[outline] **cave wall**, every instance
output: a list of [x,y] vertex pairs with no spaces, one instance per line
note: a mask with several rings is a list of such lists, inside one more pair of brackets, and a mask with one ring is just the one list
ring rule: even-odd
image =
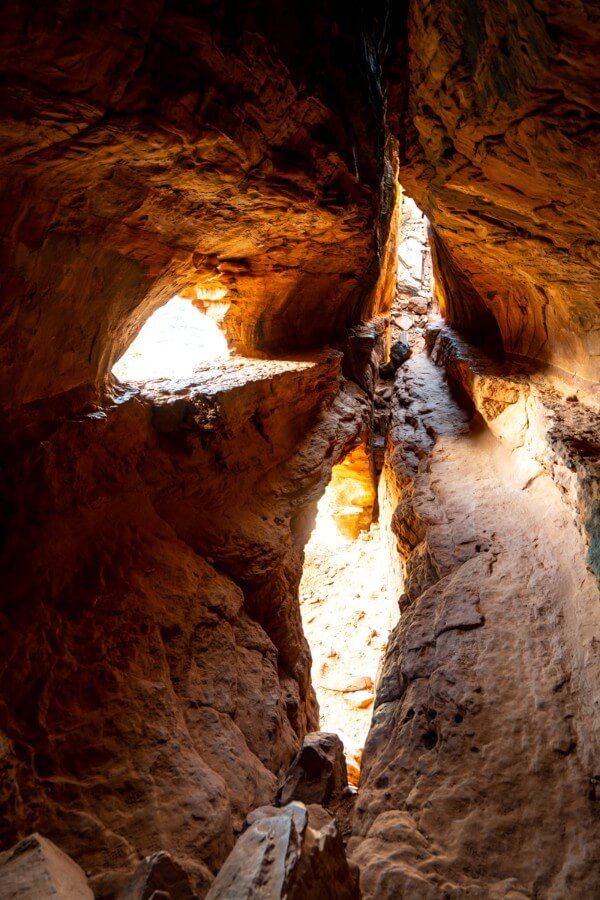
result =
[[396,374],[381,491],[382,523],[388,522],[404,569],[399,620],[390,634],[376,689],[374,714],[364,752],[350,853],[361,869],[362,897],[585,898],[596,895],[600,881],[597,759],[600,751],[599,587],[592,549],[598,533],[590,513],[598,499],[600,411],[597,400],[539,372],[502,365],[444,325],[431,331],[430,353],[415,353]]
[[225,323],[235,344],[247,352],[317,346],[374,308],[393,212],[394,174],[386,158],[383,101],[373,26],[359,9],[342,10],[335,4],[303,5],[262,2],[248,5],[102,1],[94,4],[5,2],[0,50],[1,95],[0,106],[0,209],[7,228],[2,238],[2,378],[0,389],[3,404],[33,401],[103,377],[153,310],[180,290],[204,284],[225,289],[231,306]]
[[5,847],[35,830],[49,836],[90,874],[96,896],[112,896],[141,857],[161,849],[172,853],[190,874],[201,896],[222,863],[249,809],[271,801],[305,731],[316,728],[318,710],[310,682],[310,653],[302,631],[297,597],[303,548],[332,466],[363,438],[369,408],[362,391],[340,379],[340,355],[332,352],[300,367],[268,374],[218,393],[196,389],[130,392],[70,412],[62,406],[42,421],[28,416],[3,444],[3,507],[13,509],[0,568],[3,597],[0,676],[1,771],[0,840]]
[[2,586],[1,833],[3,847],[38,829],[83,865],[98,896],[113,896],[142,855],[165,849],[184,865],[202,897],[250,808],[273,801],[279,778],[318,715],[297,599],[303,549],[332,466],[366,437],[367,405],[363,391],[341,379],[341,354],[331,353],[216,391],[210,383],[164,384],[142,393],[116,385],[106,374],[154,309],[178,292],[225,292],[227,333],[235,348],[256,356],[346,344],[347,330],[390,304],[396,236],[395,147],[386,140],[375,22],[359,9],[261,2],[251,4],[101,3],[4,3],[0,44],[0,209],[6,226],[0,244],[2,458],[0,581]]
[[448,283],[441,307],[452,324],[483,340],[489,331],[491,314],[497,322],[506,353],[531,357],[594,381],[600,374],[600,312],[597,293],[598,274],[597,113],[596,61],[600,24],[593,4],[572,0],[560,4],[545,0],[503,3],[454,0],[450,3],[413,1],[395,8],[388,68],[390,87],[389,121],[400,142],[400,182],[429,218],[434,228],[440,281]]
[[[226,291],[226,329],[235,347],[254,356],[312,350],[329,343],[347,348],[344,371],[370,389],[374,383],[373,349],[384,345],[382,321],[363,322],[391,308],[398,223],[395,174],[432,223],[440,305],[448,320],[473,339],[593,379],[598,378],[598,309],[593,294],[596,229],[592,122],[595,25],[589,4],[466,2],[354,4],[116,2],[38,4],[5,2],[0,47],[0,211],[7,226],[1,238],[0,403],[2,410],[2,706],[0,711],[3,845],[38,828],[83,864],[100,896],[111,896],[141,855],[165,848],[184,863],[201,895],[226,854],[248,808],[271,799],[276,782],[316,715],[297,603],[302,554],[318,498],[335,463],[363,440],[370,411],[364,391],[342,379],[340,356],[327,354],[291,374],[269,376],[220,396],[189,384],[143,393],[111,387],[106,374],[151,312],[178,291]],[[429,679],[436,661],[483,665],[487,633],[467,619],[424,646],[426,680],[416,664],[401,686],[415,692],[423,714],[405,729],[413,695],[391,696],[371,740],[359,835],[396,854],[400,832],[418,846],[420,832],[403,809],[419,769],[418,801],[429,817],[430,784],[419,768],[431,742],[430,711],[448,726],[450,770],[460,770],[471,751]],[[553,809],[573,811],[582,823],[584,773],[570,747],[563,697],[546,716],[536,711],[536,742],[555,740],[541,788],[550,786],[565,757],[576,772]],[[490,882],[524,838],[521,832],[494,851],[499,830],[464,836],[464,859],[477,840]],[[430,888],[456,876],[439,858],[436,843],[463,811],[460,803],[432,827],[432,843],[421,856]],[[387,661],[392,688],[403,677],[399,661],[423,624],[413,609]],[[416,472],[435,438],[420,426],[431,402],[419,394],[413,418],[422,442],[403,448]],[[411,599],[426,595],[436,557],[422,547],[409,574]],[[456,693],[456,715],[480,715],[478,669],[464,673],[465,700]],[[444,404],[429,427],[462,437],[463,414]],[[410,545],[419,526],[409,508],[395,518]],[[416,475],[400,471],[396,492],[411,491]],[[456,878],[457,889],[477,887],[480,871]],[[492,680],[505,666],[485,670],[490,696],[503,700]],[[406,778],[388,780],[400,757],[407,759]],[[549,696],[564,672],[557,666],[543,686]],[[521,706],[524,742],[534,698]],[[468,572],[494,588],[474,557]],[[407,746],[382,748],[390,729]],[[462,783],[464,804],[483,785]],[[535,859],[521,867],[521,884],[528,884]],[[583,536],[568,538],[583,559]],[[374,885],[388,863],[367,875]],[[547,857],[561,845],[553,831]],[[502,789],[490,797],[502,813]]]

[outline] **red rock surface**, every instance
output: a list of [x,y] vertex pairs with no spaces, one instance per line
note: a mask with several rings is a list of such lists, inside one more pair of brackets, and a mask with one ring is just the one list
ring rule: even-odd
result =
[[362,895],[369,898],[454,896],[586,898],[595,894],[600,883],[597,777],[600,671],[596,640],[600,626],[598,583],[587,564],[581,500],[599,480],[590,470],[596,460],[565,453],[581,405],[588,423],[597,421],[597,400],[580,395],[578,403],[558,394],[559,382],[528,381],[504,371],[460,341],[452,351],[447,333],[445,351],[437,345],[437,357],[470,394],[481,418],[459,408],[444,373],[423,353],[413,356],[398,372],[384,476],[393,512],[391,525],[403,562],[405,578],[400,621],[391,634],[376,693],[374,718],[365,748],[350,850],[361,871]]
[[[548,0],[511,4],[457,0],[411,1],[407,19],[396,24],[400,37],[389,61],[392,85],[391,122],[400,139],[400,181],[425,212],[435,229],[437,242],[452,265],[437,264],[443,282],[451,282],[442,311],[455,326],[467,326],[479,340],[491,326],[486,310],[496,319],[506,351],[539,359],[596,381],[600,374],[600,310],[598,304],[598,191],[595,116],[597,112],[596,62],[600,23],[593,5],[574,0],[558,3]],[[475,303],[483,310],[474,315]]]
[[303,548],[315,506],[333,463],[362,438],[366,405],[360,390],[349,384],[338,390],[340,355],[332,353],[281,372],[282,365],[257,363],[261,378],[221,391],[195,392],[189,384],[179,395],[121,393],[112,405],[93,406],[72,416],[63,407],[54,419],[21,424],[16,439],[2,450],[9,478],[4,500],[12,505],[11,531],[0,569],[5,600],[2,616],[2,842],[7,846],[33,828],[52,838],[89,873],[98,896],[110,894],[143,856],[164,849],[186,867],[199,889],[204,889],[231,847],[234,833],[252,807],[273,801],[279,777],[288,766],[305,731],[317,727],[316,708],[310,682],[310,655],[302,632],[297,596]]
[[226,326],[244,350],[315,347],[382,302],[376,292],[393,210],[393,173],[384,160],[383,108],[372,60],[372,37],[356,33],[360,22],[324,8],[317,17],[291,3],[232,8],[222,3],[197,7],[190,4],[101,0],[95,4],[8,3],[4,6],[0,58],[3,87],[0,108],[0,213],[8,228],[3,240],[2,403],[38,399],[104,376],[152,310],[181,290],[203,284],[223,287],[231,304]]
[[[203,897],[251,807],[270,802],[306,731],[319,727],[297,597],[303,549],[332,466],[370,435],[381,457],[391,401],[394,409],[382,494],[395,515],[389,546],[395,585],[403,555],[405,614],[390,646],[360,792],[355,852],[368,896],[403,890],[589,897],[596,891],[596,832],[590,809],[598,790],[594,761],[596,583],[589,568],[599,556],[596,408],[575,379],[579,410],[544,372],[515,379],[490,367],[474,376],[457,343],[435,351],[490,431],[482,445],[432,362],[415,353],[394,390],[390,381],[370,408],[394,286],[398,213],[393,168],[433,225],[438,300],[449,322],[473,339],[592,380],[598,378],[596,151],[592,131],[597,23],[591,4],[545,0],[517,3],[412,0],[406,4],[189,3],[185,1],[5,2],[0,37],[0,263],[1,534],[0,563],[0,839],[4,848],[36,830],[56,841],[89,874],[98,897],[114,895],[143,857],[166,850]],[[257,357],[314,353],[299,366],[243,362],[199,374],[196,383],[156,382],[140,391],[114,385],[107,373],[152,311],[176,294],[229,303],[224,326],[237,349]]]

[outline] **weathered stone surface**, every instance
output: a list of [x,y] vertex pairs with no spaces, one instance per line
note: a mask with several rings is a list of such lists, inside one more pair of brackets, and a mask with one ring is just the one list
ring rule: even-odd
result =
[[[477,362],[470,392],[491,430],[459,409],[442,372],[422,353],[406,362],[397,379],[384,478],[388,486],[390,507],[398,503],[393,524],[403,559],[407,595],[399,624],[391,635],[376,693],[374,718],[364,753],[350,854],[361,870],[361,888],[366,897],[465,895],[482,897],[589,896],[600,882],[597,848],[600,838],[594,788],[598,756],[600,671],[596,647],[600,610],[597,581],[586,568],[583,531],[556,465],[551,463],[532,478],[523,478],[522,448],[515,445],[517,417],[509,417],[522,395],[515,380]],[[456,355],[440,347],[438,359],[447,359],[450,372],[470,367],[464,351]],[[580,393],[578,403],[562,401],[563,407],[587,406],[590,400]],[[529,395],[543,389],[541,381],[524,383]],[[559,406],[558,381],[552,386]]]
[[[304,544],[311,526],[314,507],[335,462],[362,440],[368,408],[361,390],[341,382],[339,354],[331,353],[295,366],[257,364],[262,376],[219,389],[217,369],[213,383],[121,392],[111,405],[57,409],[53,418],[14,422],[3,436],[4,496],[12,511],[0,568],[3,600],[0,677],[2,686],[3,759],[1,839],[7,846],[28,826],[48,834],[85,868],[99,897],[121,888],[142,857],[163,849],[184,867],[200,896],[225,857],[250,807],[270,802],[306,731],[317,727],[317,710],[310,682],[310,654],[302,632],[297,595]],[[174,402],[183,408],[167,430],[152,425],[159,411]],[[37,515],[25,531],[22,525],[33,508]]]
[[247,900],[258,897],[268,900],[326,900],[349,900],[360,897],[355,874],[350,869],[344,853],[343,843],[334,819],[321,807],[313,805],[306,809],[302,803],[291,803],[281,808],[267,807],[254,811],[248,819],[249,827],[239,839],[215,880],[207,896],[207,900]]
[[151,900],[157,895],[165,900],[194,900],[195,895],[192,889],[187,875],[184,869],[172,859],[168,853],[160,851],[143,860],[131,880],[118,894],[118,900]]
[[[334,467],[331,480],[319,502],[315,528],[305,549],[303,570],[299,593],[304,631],[310,646],[312,659],[311,675],[320,709],[319,730],[338,734],[343,743],[349,783],[357,785],[362,751],[370,723],[375,680],[390,626],[398,618],[395,598],[386,591],[387,571],[381,543],[382,533],[370,514],[367,531],[345,530],[348,524],[360,525],[364,510],[354,502],[365,494],[354,479],[364,468],[356,469],[354,458],[349,466],[342,464]],[[367,459],[361,446],[359,459],[369,464],[366,472],[369,490],[373,492],[373,462]],[[342,803],[344,808],[349,795],[345,791]],[[345,820],[339,826],[345,829]]]
[[383,100],[374,60],[376,36],[359,11],[328,4],[317,17],[293,3],[279,4],[275,16],[267,3],[233,9],[224,2],[196,8],[188,4],[102,0],[92,7],[84,3],[38,10],[36,3],[8,3],[4,10],[0,60],[3,84],[0,106],[0,207],[4,223],[11,223],[4,245],[1,341],[5,353],[0,392],[3,403],[46,397],[105,376],[151,311],[180,291],[222,291],[230,305],[225,325],[237,345],[246,350],[316,347],[375,311],[394,272],[385,270],[395,195],[393,170],[385,155]]
[[389,361],[379,368],[379,376],[384,379],[393,378],[397,370],[410,356],[412,351],[407,336],[403,336],[397,340],[391,345]]
[[72,900],[93,900],[93,893],[89,887],[84,873],[78,865],[49,840],[38,834],[33,834],[21,841],[9,850],[0,854],[0,896],[5,900]]
[[404,194],[400,196],[400,213],[401,219],[398,236],[398,261],[396,279],[395,297],[390,312],[390,336],[392,343],[399,338],[407,339],[413,351],[422,350],[424,345],[424,330],[434,311],[434,290],[429,229],[428,221],[412,199]]
[[571,379],[566,382],[559,372],[541,372],[528,364],[509,362],[502,365],[462,338],[446,326],[438,325],[430,329],[428,340],[434,360],[445,366],[452,382],[473,404],[495,436],[511,450],[515,468],[515,475],[525,486],[545,471],[560,487],[580,523],[581,530],[588,547],[587,558],[589,566],[600,581],[600,530],[597,512],[600,499],[600,390],[591,388],[586,382]]
[[333,797],[340,794],[348,785],[343,743],[337,734],[322,732],[314,732],[305,736],[301,747],[291,766],[277,795],[278,801],[282,806],[295,799],[304,803],[327,804]]
[[[84,866],[99,897],[115,895],[144,856],[164,850],[182,864],[197,895],[205,894],[251,807],[270,802],[306,731],[318,725],[297,598],[305,542],[332,466],[364,440],[369,419],[375,452],[386,457],[380,509],[394,512],[389,548],[404,555],[403,613],[381,677],[359,808],[357,849],[367,893],[591,896],[597,888],[597,832],[590,805],[597,795],[597,604],[590,567],[600,569],[597,413],[585,392],[486,369],[481,373],[438,346],[451,374],[502,447],[467,423],[435,367],[413,357],[400,371],[390,430],[383,392],[373,413],[362,390],[373,393],[394,283],[398,215],[394,166],[399,155],[402,182],[433,224],[439,300],[448,319],[477,341],[593,379],[598,379],[596,150],[591,127],[595,98],[597,18],[588,3],[411,0],[406,4],[243,4],[100,0],[51,4],[12,0],[4,5],[0,41],[0,211],[5,228],[0,249],[1,583],[0,837],[6,847],[33,828],[51,836]],[[335,353],[238,381],[246,363],[202,377],[202,383],[113,389],[106,374],[150,312],[179,290],[201,303],[229,304],[224,321],[233,344],[254,355],[343,346],[345,383]],[[418,286],[423,244],[414,233],[401,250],[407,314],[426,319],[430,303]],[[399,146],[385,133],[385,110]]]
[[299,862],[302,850],[302,840],[307,824],[306,810],[302,804],[292,804],[282,809],[263,807],[249,821],[249,827],[238,840],[230,855],[224,863],[207,896],[207,900],[222,898],[229,900],[242,900],[259,894],[270,900],[288,896],[294,873]]
[[375,486],[371,462],[365,442],[352,450],[333,470],[325,497],[320,502],[326,504],[326,508],[340,534],[349,539],[354,540],[368,529],[373,519],[374,506],[376,498]]
[[500,4],[485,0],[473,4],[458,0],[414,0],[394,10],[397,42],[388,59],[390,123],[400,139],[400,182],[433,224],[442,311],[456,327],[468,327],[480,340],[496,321],[506,351],[548,362],[593,380],[599,378],[600,316],[596,294],[598,275],[598,208],[597,151],[594,119],[597,103],[595,54],[600,26],[594,5],[573,0]]

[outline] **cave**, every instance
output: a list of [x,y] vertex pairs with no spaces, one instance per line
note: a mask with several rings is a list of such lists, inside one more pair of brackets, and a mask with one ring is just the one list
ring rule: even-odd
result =
[[129,900],[215,898],[591,898],[600,892],[600,305],[598,301],[597,88],[598,19],[591,2],[425,0],[325,3],[54,2],[8,1],[0,41],[0,205],[2,210],[0,356],[0,898]]

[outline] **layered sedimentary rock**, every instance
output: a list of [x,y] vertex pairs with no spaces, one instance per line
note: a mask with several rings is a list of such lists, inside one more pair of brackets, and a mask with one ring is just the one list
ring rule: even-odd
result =
[[598,307],[598,234],[597,153],[595,118],[597,113],[596,52],[600,24],[592,4],[573,1],[557,4],[548,0],[511,4],[411,0],[395,8],[397,42],[388,59],[391,90],[390,121],[400,140],[400,181],[434,225],[443,311],[454,326],[466,328],[479,340],[497,324],[505,351],[542,360],[591,379],[598,379],[600,370],[600,311]]
[[163,849],[184,865],[201,894],[224,859],[249,808],[274,800],[279,775],[287,768],[305,731],[317,727],[316,708],[310,682],[310,655],[302,632],[297,596],[305,540],[331,466],[362,438],[368,406],[360,389],[341,382],[339,354],[331,353],[301,363],[237,363],[235,376],[215,369],[189,384],[157,382],[141,391],[121,388],[111,403],[91,404],[73,414],[61,406],[53,418],[12,422],[12,442],[2,448],[7,473],[3,500],[12,510],[1,572],[5,601],[2,616],[2,840],[6,847],[33,828],[52,838],[89,873],[98,896],[112,893],[142,856]]
[[433,358],[446,369],[452,384],[468,398],[494,435],[511,451],[513,461],[524,484],[546,472],[559,485],[564,500],[572,508],[587,547],[586,562],[600,582],[600,390],[573,379],[566,380],[556,375],[541,372],[527,363],[502,365],[464,340],[450,328],[437,324],[430,329],[428,339]]
[[183,289],[218,291],[231,305],[225,322],[232,339],[245,350],[315,347],[384,302],[379,287],[393,289],[393,278],[383,268],[394,209],[394,174],[386,158],[382,94],[372,32],[357,11],[322,8],[319,16],[292,3],[233,8],[223,2],[195,8],[178,2],[48,5],[5,3],[0,55],[3,84],[0,106],[0,211],[8,228],[3,237],[2,403],[47,397],[105,375],[152,310]]

